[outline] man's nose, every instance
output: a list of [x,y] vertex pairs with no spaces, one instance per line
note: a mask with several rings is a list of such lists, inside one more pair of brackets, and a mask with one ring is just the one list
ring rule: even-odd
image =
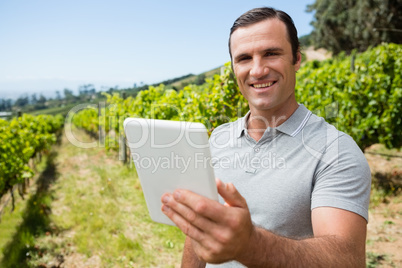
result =
[[250,75],[255,78],[260,78],[268,74],[269,72],[269,67],[265,65],[264,64],[262,61],[258,60],[256,61],[255,61],[250,71]]

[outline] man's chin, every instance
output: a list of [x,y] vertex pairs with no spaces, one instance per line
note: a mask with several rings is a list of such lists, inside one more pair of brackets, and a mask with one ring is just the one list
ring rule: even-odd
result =
[[274,107],[272,103],[262,102],[257,102],[259,103],[254,103],[248,106],[251,108],[249,109],[256,112],[261,111],[268,111],[272,109]]

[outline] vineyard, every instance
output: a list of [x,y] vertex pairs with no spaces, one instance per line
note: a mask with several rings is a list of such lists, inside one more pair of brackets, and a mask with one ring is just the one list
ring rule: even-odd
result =
[[[143,90],[132,96],[117,93],[106,94],[106,103],[86,105],[81,104],[72,109],[67,117],[44,115],[33,116],[26,114],[8,121],[0,119],[0,198],[8,195],[16,199],[15,212],[0,214],[0,267],[178,267],[185,236],[176,228],[154,223],[149,218],[139,182],[131,165],[121,165],[117,152],[125,148],[123,122],[126,117],[133,117],[200,122],[206,125],[210,133],[218,126],[242,116],[248,111],[248,103],[241,95],[229,62],[220,73],[208,78],[203,85],[189,85],[178,91],[168,88],[163,84]],[[388,246],[402,238],[399,228],[402,214],[400,192],[402,129],[402,45],[384,44],[361,53],[353,53],[349,56],[343,55],[322,61],[305,62],[297,73],[296,99],[309,109],[352,137],[374,162],[384,161],[400,183],[397,187],[382,188],[373,182],[367,244],[367,266],[372,267],[383,261],[392,266],[402,264],[402,257],[394,250],[381,250],[382,246]],[[89,149],[83,150],[69,139],[69,131],[82,144],[97,144]],[[387,251],[398,256],[391,261]],[[13,197],[13,191],[18,188],[20,196]],[[6,224],[13,221],[17,222],[13,229]],[[29,185],[28,180],[35,181],[36,185]],[[397,161],[388,161],[394,156]],[[63,126],[66,135],[62,135]],[[381,210],[373,211],[378,206]]]
[[44,115],[32,116],[24,113],[21,117],[17,117],[10,121],[0,120],[0,138],[1,144],[0,149],[0,197],[13,188],[17,184],[23,184],[34,175],[33,166],[34,168],[34,159],[43,152],[49,150],[52,144],[56,143],[58,134],[60,133],[64,120],[62,116],[54,116]]
[[[297,78],[296,96],[297,100],[318,115],[323,117],[339,129],[352,136],[363,150],[373,144],[380,143],[385,145],[389,148],[401,148],[402,142],[399,135],[402,131],[402,120],[400,116],[402,108],[402,46],[394,44],[384,44],[360,54],[354,54],[350,56],[341,56],[320,62],[316,61],[308,62],[298,71]],[[101,109],[85,109],[74,115],[72,122],[77,126],[96,135],[101,128],[106,134],[106,149],[118,149],[120,142],[118,134],[123,134],[122,124],[125,118],[133,117],[191,121],[204,123],[210,131],[222,123],[233,121],[247,112],[248,107],[246,102],[240,93],[228,62],[223,73],[207,80],[202,86],[190,85],[178,92],[172,89],[167,90],[163,84],[140,92],[137,96],[124,99],[117,93],[111,95],[107,93],[107,106]]]

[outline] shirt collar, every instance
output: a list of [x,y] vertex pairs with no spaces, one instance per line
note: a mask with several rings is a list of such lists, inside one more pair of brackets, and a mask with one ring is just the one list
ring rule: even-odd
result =
[[276,128],[278,130],[281,132],[293,137],[297,135],[303,128],[312,114],[303,104],[300,104],[298,108],[296,110],[286,121]]
[[238,138],[240,138],[245,132],[247,128],[247,121],[250,115],[250,111],[248,111],[246,115],[238,120],[236,131],[237,131],[236,136]]
[[[303,104],[300,104],[294,113],[283,123],[279,126],[275,128],[277,130],[283,133],[293,137],[297,135],[303,128],[312,114]],[[247,128],[247,121],[250,115],[250,111],[248,111],[246,115],[237,121],[236,132],[236,137],[239,138],[244,134]]]

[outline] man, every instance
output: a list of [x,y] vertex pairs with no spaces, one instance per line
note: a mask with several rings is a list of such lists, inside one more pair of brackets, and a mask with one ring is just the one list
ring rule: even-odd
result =
[[222,267],[320,267],[365,267],[365,245],[370,185],[370,172],[363,154],[350,137],[336,129],[297,103],[295,96],[295,73],[300,68],[301,57],[297,35],[292,19],[284,12],[269,8],[257,8],[244,14],[236,20],[231,30],[229,45],[233,69],[241,92],[248,101],[250,110],[248,114],[235,122],[222,125],[215,130],[210,138],[211,150],[215,163],[218,191],[223,200],[219,203],[185,190],[178,190],[162,197],[162,210],[187,235],[182,262],[182,267],[202,267],[220,263]]

